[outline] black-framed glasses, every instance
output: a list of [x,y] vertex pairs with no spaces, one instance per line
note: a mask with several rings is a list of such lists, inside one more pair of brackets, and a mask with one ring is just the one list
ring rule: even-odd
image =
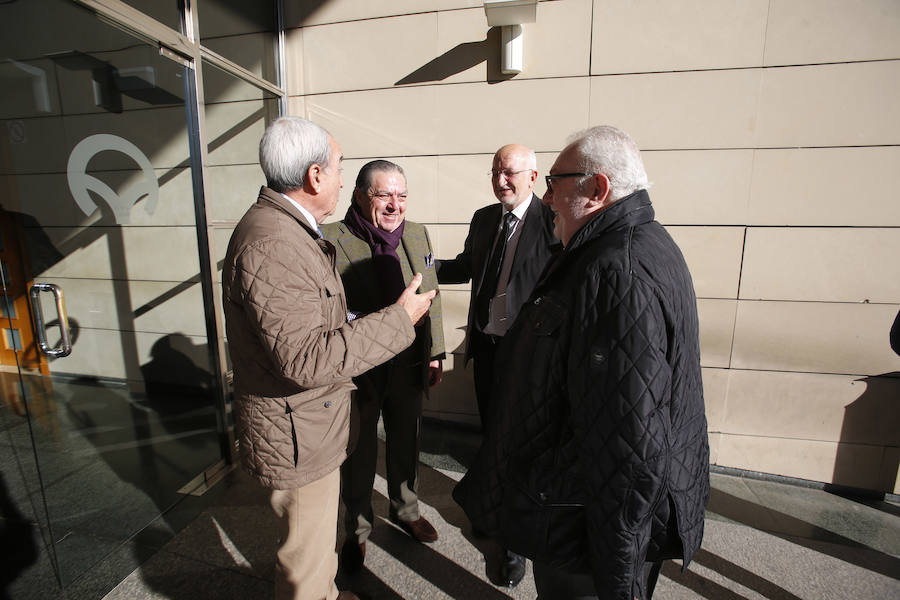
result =
[[503,169],[499,170],[493,169],[488,173],[492,177],[499,177],[501,174],[505,176],[506,179],[511,179],[515,175],[525,172],[530,172],[535,169],[527,169],[517,170]]
[[553,180],[558,179],[593,175],[592,173],[576,172],[570,173],[562,173],[546,175],[545,178],[546,185],[548,190],[552,192],[552,184]]

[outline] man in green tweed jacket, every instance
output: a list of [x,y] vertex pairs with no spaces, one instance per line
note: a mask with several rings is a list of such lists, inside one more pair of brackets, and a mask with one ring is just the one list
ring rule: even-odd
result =
[[[346,540],[341,555],[344,570],[353,573],[361,568],[365,555],[365,545],[374,521],[371,499],[377,459],[377,424],[380,413],[385,427],[387,478],[391,520],[420,542],[434,542],[438,534],[428,521],[419,514],[417,492],[418,434],[423,400],[429,387],[441,382],[444,347],[440,299],[436,297],[427,316],[415,325],[416,338],[412,345],[396,357],[354,379],[358,389],[355,395],[359,416],[359,434],[356,448],[342,467],[342,496],[347,509],[345,522]],[[336,246],[338,268],[345,288],[350,319],[380,310],[394,300],[417,272],[423,275],[421,291],[436,290],[438,285],[430,241],[425,226],[405,220],[407,193],[406,179],[401,167],[389,161],[377,160],[364,164],[357,177],[351,205],[343,221],[323,226],[323,235]]]

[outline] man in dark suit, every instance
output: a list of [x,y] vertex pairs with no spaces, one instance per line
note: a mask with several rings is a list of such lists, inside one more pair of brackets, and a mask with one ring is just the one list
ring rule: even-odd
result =
[[[455,259],[436,261],[438,281],[443,284],[472,282],[467,328],[465,360],[473,359],[475,391],[483,429],[490,419],[492,409],[491,388],[495,379],[495,357],[497,344],[512,324],[558,244],[553,232],[553,214],[532,191],[538,174],[535,152],[520,144],[510,144],[499,149],[494,155],[491,173],[493,191],[500,203],[479,209],[473,216],[463,250]],[[504,580],[510,585],[518,584],[524,574],[524,558],[508,551],[502,563]]]
[[[386,470],[391,520],[419,542],[434,542],[439,534],[419,511],[417,494],[418,436],[423,399],[429,387],[441,382],[444,347],[440,301],[436,297],[427,316],[415,326],[416,337],[413,345],[392,359],[353,379],[358,388],[354,397],[359,416],[357,447],[342,466],[342,497],[346,506],[345,525],[347,537],[341,553],[341,561],[346,572],[358,571],[363,564],[366,544],[374,522],[371,500],[377,460],[377,423],[381,413],[386,433]],[[375,160],[363,166],[357,177],[350,208],[342,221],[322,226],[323,234],[336,247],[336,265],[347,293],[348,319],[381,310],[399,285],[402,290],[417,272],[422,274],[421,290],[437,289],[432,249],[426,228],[420,224],[405,220],[407,186],[403,168],[389,161]]]

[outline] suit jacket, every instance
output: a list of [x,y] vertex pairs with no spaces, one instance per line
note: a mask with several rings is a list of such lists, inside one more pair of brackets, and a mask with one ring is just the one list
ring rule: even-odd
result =
[[[553,232],[553,213],[533,194],[527,211],[511,268],[506,293],[507,314],[510,321],[514,320],[522,306],[526,302],[546,265],[556,250],[561,247]],[[472,282],[468,315],[465,360],[469,361],[472,351],[472,333],[475,327],[476,301],[484,276],[484,271],[490,258],[493,242],[498,232],[503,211],[503,207],[499,202],[477,210],[473,216],[463,250],[454,260],[436,260],[437,279],[441,284]]]
[[[385,308],[379,291],[383,285],[378,281],[372,262],[372,252],[369,244],[354,235],[342,221],[321,226],[324,237],[333,243],[336,249],[336,265],[346,291],[348,310],[361,314],[369,314]],[[404,232],[397,250],[399,256],[406,255],[412,270],[408,273],[404,270],[405,284],[409,283],[416,272],[422,273],[423,279],[420,288],[422,292],[439,289],[431,245],[427,230],[423,225],[406,220],[404,227]],[[425,324],[416,328],[416,341],[409,352],[420,353],[421,360],[443,359],[445,351],[440,296],[436,296],[432,302]]]

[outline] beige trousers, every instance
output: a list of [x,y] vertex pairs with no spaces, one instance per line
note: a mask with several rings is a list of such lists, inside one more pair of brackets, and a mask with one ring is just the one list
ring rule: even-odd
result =
[[339,594],[334,580],[338,567],[336,549],[336,535],[340,486],[340,472],[336,469],[324,477],[297,489],[272,491],[270,503],[279,520],[279,533],[280,545],[277,551],[275,579],[275,600],[335,600]]

